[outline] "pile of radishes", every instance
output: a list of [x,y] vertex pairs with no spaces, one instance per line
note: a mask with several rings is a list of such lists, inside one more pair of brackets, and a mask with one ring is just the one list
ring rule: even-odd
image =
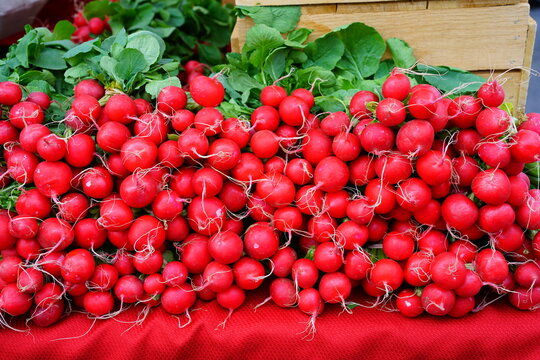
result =
[[[535,309],[540,303],[540,235],[532,236],[525,231],[540,229],[540,190],[529,190],[529,179],[522,171],[525,164],[540,160],[540,115],[533,114],[517,128],[516,119],[497,107],[504,102],[504,91],[495,81],[484,84],[475,96],[444,97],[433,85],[411,85],[408,77],[396,69],[382,86],[382,99],[370,91],[360,91],[351,99],[349,112],[311,114],[315,97],[306,89],[295,89],[290,95],[279,85],[266,86],[260,93],[261,104],[248,119],[224,118],[218,107],[226,94],[218,79],[202,75],[203,66],[188,65],[191,104],[182,88],[170,86],[161,89],[156,105],[115,92],[107,93],[96,80],[82,80],[75,88],[75,96],[63,122],[70,130],[58,135],[42,122],[50,101],[45,93],[31,93],[24,99],[20,86],[10,82],[0,83],[0,103],[5,111],[0,122],[0,141],[6,166],[1,169],[0,188],[13,189],[15,180],[22,191],[15,204],[15,212],[0,210],[0,305],[2,324],[8,326],[7,316],[24,316],[41,327],[55,323],[67,309],[81,308],[94,318],[109,318],[133,304],[142,304],[146,310],[159,304],[169,313],[188,315],[198,299],[216,302],[231,313],[245,302],[247,292],[269,281],[270,299],[280,307],[298,307],[314,320],[328,303],[348,310],[357,305],[396,310],[411,318],[422,313],[459,317],[481,308],[495,297],[506,294],[518,309]],[[197,111],[186,110],[188,104],[197,105]]]
[[73,26],[75,26],[75,30],[70,39],[75,43],[82,43],[91,40],[96,37],[97,37],[107,30],[111,30],[108,22],[108,18],[103,19],[99,17],[94,17],[87,19],[82,11],[77,11],[73,17]]

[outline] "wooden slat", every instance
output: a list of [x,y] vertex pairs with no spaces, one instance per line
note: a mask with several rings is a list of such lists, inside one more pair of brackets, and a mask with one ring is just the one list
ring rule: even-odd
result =
[[428,0],[422,1],[411,1],[387,2],[365,3],[343,4],[337,4],[337,13],[343,13],[345,14],[355,12],[372,12],[395,11],[423,10],[428,8]]
[[524,69],[521,71],[522,75],[520,81],[520,90],[518,102],[519,109],[524,112],[527,98],[529,84],[530,74],[529,70],[532,65],[532,60],[536,35],[537,25],[534,19],[529,16],[528,27],[528,33],[523,65]]
[[[517,5],[477,8],[385,12],[381,13],[365,12],[302,15],[298,26],[314,29],[310,39],[314,39],[337,27],[354,22],[363,22],[377,29],[384,38],[397,37],[407,41],[415,50],[416,57],[423,63],[434,65],[447,65],[472,70],[506,69],[524,65],[524,52],[527,36],[529,8],[528,4],[517,4]],[[238,19],[237,26],[240,46],[244,44],[246,33],[253,24],[250,18]]]
[[[236,5],[253,6],[259,5],[266,6],[274,6],[297,5],[306,5],[322,4],[326,4],[357,3],[362,3],[385,2],[396,2],[401,0],[236,0]],[[408,0],[407,2],[413,2],[418,0]]]
[[337,4],[328,4],[326,5],[310,5],[302,6],[301,8],[301,12],[303,15],[322,14],[328,14],[335,13],[337,8]]
[[527,3],[527,0],[428,0],[428,9],[446,9],[455,8],[474,7],[497,6],[511,5],[521,3]]

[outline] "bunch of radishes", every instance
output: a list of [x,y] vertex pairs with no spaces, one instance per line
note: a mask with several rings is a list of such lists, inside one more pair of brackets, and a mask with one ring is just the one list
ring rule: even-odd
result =
[[106,30],[111,31],[110,27],[108,23],[108,16],[104,19],[99,17],[95,17],[88,19],[84,15],[83,11],[77,11],[73,17],[73,26],[75,26],[75,30],[71,38],[74,43],[82,43],[90,40],[102,34]]
[[248,119],[224,118],[219,108],[225,93],[221,82],[189,67],[194,75],[190,82],[190,95],[199,110],[187,111],[188,96],[180,87],[168,86],[160,91],[155,108],[146,100],[106,91],[96,80],[82,80],[75,88],[75,97],[63,123],[72,130],[57,135],[42,123],[50,101],[44,93],[30,93],[26,99],[17,83],[0,82],[0,103],[6,110],[7,120],[0,120],[0,138],[6,163],[0,179],[3,190],[23,188],[15,204],[16,213],[3,210],[0,216],[0,309],[4,315],[25,315],[42,327],[57,322],[70,300],[94,317],[108,318],[131,304],[160,305],[170,314],[189,314],[197,299],[213,300],[231,312],[245,303],[245,291],[257,289],[268,277],[271,301],[282,307],[297,307],[315,319],[327,303],[338,303],[347,310],[358,305],[396,309],[410,317],[425,312],[435,315],[463,316],[482,303],[483,289],[509,294],[511,303],[521,309],[534,309],[540,304],[540,268],[535,260],[540,254],[540,236],[525,237],[525,230],[540,230],[540,190],[529,190],[528,178],[522,172],[524,163],[537,162],[540,156],[540,117],[534,116],[516,128],[515,119],[499,108],[504,99],[504,91],[495,81],[484,84],[476,96],[461,96],[450,100],[429,84],[411,87],[408,77],[396,69],[382,87],[383,100],[370,91],[359,91],[351,100],[349,111],[313,115],[314,98],[310,90],[296,89],[290,95],[279,85],[266,86],[260,93],[261,104]]

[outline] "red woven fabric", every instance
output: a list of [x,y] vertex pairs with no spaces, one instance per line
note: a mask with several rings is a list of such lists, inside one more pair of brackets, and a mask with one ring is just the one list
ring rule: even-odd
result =
[[[30,335],[1,330],[0,353],[4,359],[72,359],[76,358],[111,359],[175,358],[220,359],[258,358],[265,359],[354,359],[386,358],[397,359],[540,359],[540,312],[519,312],[503,302],[488,306],[485,310],[461,319],[439,318],[425,315],[415,319],[408,319],[397,313],[387,313],[372,309],[356,308],[353,314],[341,313],[338,306],[329,306],[316,322],[317,332],[312,341],[303,340],[300,334],[309,318],[297,309],[281,309],[272,304],[264,305],[254,312],[253,307],[264,299],[263,292],[249,296],[249,302],[234,313],[224,329],[214,330],[228,314],[214,302],[195,305],[201,309],[192,313],[192,324],[180,330],[177,319],[158,308],[153,310],[142,325],[126,331],[131,325],[122,322],[133,321],[137,315],[136,309],[130,309],[113,320],[97,321],[89,332],[92,321],[81,314],[74,314],[47,329],[33,328]],[[53,341],[62,338],[79,336],[89,331],[86,335],[76,339]]]

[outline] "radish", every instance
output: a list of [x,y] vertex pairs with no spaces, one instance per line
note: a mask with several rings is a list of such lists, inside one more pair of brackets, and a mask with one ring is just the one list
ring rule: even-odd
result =
[[113,265],[117,270],[120,275],[130,275],[135,273],[135,268],[133,264],[133,257],[129,254],[122,248],[117,252],[113,261]]
[[366,126],[360,135],[360,139],[362,148],[371,153],[378,155],[387,151],[391,150],[394,144],[394,133],[390,128],[379,123],[371,123]]
[[515,307],[520,310],[533,310],[537,308],[540,303],[540,287],[536,287],[531,289],[522,288],[518,287],[512,291],[509,295],[509,300],[511,304]]
[[125,202],[128,205],[135,208],[142,208],[147,206],[152,203],[156,196],[158,191],[156,182],[148,175],[132,174],[127,177],[121,182],[120,189],[120,193],[121,197]]
[[304,185],[310,182],[313,177],[313,168],[311,164],[307,160],[300,158],[296,158],[289,161],[286,165],[285,170],[285,174],[294,184],[299,185]]
[[234,281],[239,288],[246,290],[253,290],[257,288],[261,285],[264,278],[265,271],[263,265],[259,262],[249,257],[243,257],[233,265],[233,269]]
[[352,285],[350,279],[344,274],[340,272],[332,272],[334,273],[329,273],[322,276],[319,286],[319,290],[322,300],[328,303],[344,303],[345,301],[350,295],[352,289]]
[[165,311],[171,314],[175,315],[185,313],[193,306],[196,300],[196,295],[191,286],[187,284],[184,284],[178,287],[170,287],[166,289],[163,293],[161,297],[161,303]]
[[136,118],[137,114],[137,108],[135,102],[128,96],[124,94],[115,94],[108,100],[104,108],[105,115],[112,121],[116,121],[124,124],[128,124],[132,122]]
[[35,155],[20,148],[15,148],[10,155],[6,158],[7,162],[7,171],[11,177],[13,179],[21,184],[25,184],[34,182],[34,176],[36,168],[40,165],[39,161]]
[[233,310],[238,308],[245,302],[246,296],[245,291],[237,286],[233,285],[226,290],[217,294],[217,301],[220,306],[224,308],[229,310],[231,315]]
[[223,101],[225,92],[223,86],[217,79],[204,76],[197,76],[189,83],[191,96],[196,103],[204,107],[216,107]]
[[30,310],[32,303],[32,299],[31,295],[22,292],[18,289],[16,284],[8,284],[1,290],[0,295],[0,310],[12,316],[18,316],[23,314]]
[[156,297],[156,295],[160,295],[165,291],[166,287],[163,281],[163,277],[160,273],[155,273],[150,275],[145,278],[143,284],[143,288],[145,293],[152,296],[152,297]]
[[465,263],[472,263],[476,255],[477,250],[477,246],[471,242],[466,240],[456,240],[449,246],[449,251],[455,254],[460,259]]
[[55,277],[59,277],[61,274],[61,266],[63,262],[65,256],[65,252],[49,252],[40,259],[39,263],[43,270]]
[[101,107],[98,101],[95,97],[88,95],[78,95],[74,100],[71,107],[75,116],[76,116],[81,120],[83,124],[88,125],[95,123],[99,116],[101,112]]
[[43,110],[47,110],[50,106],[51,102],[50,97],[45,93],[37,91],[38,92],[32,92],[28,94],[27,101],[29,101],[34,103],[40,106]]
[[309,215],[317,215],[321,213],[323,209],[324,196],[323,192],[314,186],[308,185],[298,189],[295,199],[296,205],[299,210],[304,214]]
[[95,262],[91,253],[84,249],[75,249],[66,254],[61,267],[61,274],[63,278],[71,283],[82,283],[90,279],[94,272],[95,268]]
[[227,290],[233,283],[234,279],[232,269],[227,265],[212,261],[205,267],[203,275],[204,282],[209,289],[214,292],[218,293]]
[[505,228],[498,233],[491,236],[492,243],[496,249],[506,252],[510,252],[517,251],[524,243],[524,236],[523,229],[517,225],[513,224]]
[[[8,229],[9,235],[10,235],[16,238],[27,238],[25,239],[33,238],[37,235],[39,223],[33,218],[19,215],[14,217],[9,220],[9,217],[5,216],[0,217],[0,221],[9,223]],[[5,230],[5,226],[3,223],[3,230]]]
[[0,84],[0,105],[12,106],[20,102],[22,98],[22,91],[19,85],[13,82],[9,81],[2,81]]
[[222,138],[226,138],[232,140],[237,143],[240,148],[244,148],[249,142],[251,135],[244,123],[239,120],[235,118],[229,118],[222,122],[221,127],[221,131],[219,135]]
[[184,159],[181,154],[179,149],[177,141],[169,140],[162,143],[158,148],[158,162],[164,166],[175,169],[180,167],[184,163]]
[[187,103],[187,95],[182,88],[175,86],[167,86],[162,88],[157,98],[157,109],[163,113],[167,115],[172,115],[176,111],[183,109]]
[[486,108],[479,113],[476,122],[476,129],[481,136],[486,138],[497,137],[503,135],[507,130],[510,124],[511,120],[507,112],[501,109],[497,108]]
[[498,285],[502,284],[509,272],[508,264],[501,252],[491,249],[484,249],[477,253],[475,261],[476,267],[476,271],[483,281],[491,284]]
[[319,276],[318,269],[314,263],[314,262],[308,259],[299,259],[294,262],[292,269],[292,278],[296,285],[303,289],[309,288],[313,287],[318,280]]
[[114,298],[110,292],[105,292],[97,291],[95,292],[89,292],[84,295],[83,304],[84,308],[89,314],[97,317],[105,315],[111,312],[114,306]]
[[512,145],[510,148],[511,153],[513,158],[518,161],[524,163],[532,163],[540,160],[540,135],[530,130],[519,130],[517,134],[512,137]]
[[384,238],[382,244],[385,255],[394,260],[404,260],[410,257],[413,253],[415,245],[413,237],[409,234],[393,232],[389,232]]
[[124,142],[121,148],[122,161],[125,168],[131,172],[134,172],[137,168],[144,169],[152,167],[156,162],[158,150],[157,146],[151,141],[145,138],[135,137]]
[[467,269],[465,275],[465,279],[463,283],[458,287],[454,289],[457,296],[464,297],[474,296],[479,293],[483,285],[482,281],[476,273],[471,270]]
[[45,283],[41,289],[35,293],[34,300],[36,306],[44,308],[48,307],[54,304],[61,303],[62,301],[63,290],[56,282],[52,282],[50,283]]
[[256,131],[264,130],[268,130],[275,131],[278,127],[280,122],[279,113],[275,108],[271,106],[263,105],[263,106],[256,108],[251,115],[251,122],[253,126]]
[[480,100],[481,100],[483,105],[487,107],[498,107],[504,102],[505,94],[503,87],[495,81],[488,81],[479,88],[477,95]]
[[80,96],[87,95],[91,96],[98,100],[104,96],[105,92],[104,88],[95,80],[91,79],[87,79],[79,82],[74,88],[74,93],[76,98]]
[[319,162],[316,167],[314,173],[314,182],[318,188],[325,192],[335,192],[340,190],[347,184],[349,177],[349,170],[346,164],[341,160],[335,157],[327,157]]
[[476,197],[490,205],[500,205],[508,200],[510,193],[510,182],[506,174],[502,170],[496,169],[489,169],[485,171],[479,172],[472,181],[471,188]]
[[346,162],[347,161],[355,160],[361,152],[361,146],[359,138],[355,134],[351,133],[343,132],[334,137],[332,144],[332,150],[336,157],[341,160]]
[[434,130],[430,123],[424,120],[413,120],[408,122],[399,129],[396,138],[396,144],[400,152],[407,155],[410,155],[419,157],[426,154],[432,146],[434,139]]
[[367,226],[358,224],[353,221],[345,221],[338,226],[336,230],[336,243],[343,247],[347,250],[352,250],[357,249],[364,245],[368,241],[369,231]]
[[431,273],[430,268],[434,258],[434,256],[432,253],[424,251],[420,251],[412,254],[407,260],[403,269],[403,277],[405,281],[409,284],[413,286],[423,286],[427,284],[431,281]]
[[291,95],[292,96],[288,96],[281,101],[279,105],[279,114],[282,121],[287,124],[293,126],[299,126],[303,124],[307,117],[309,113],[311,106],[304,100],[306,99],[300,97]]
[[455,149],[462,153],[462,154],[471,156],[477,154],[478,150],[478,145],[483,138],[474,130],[470,129],[460,130],[457,134],[456,141],[454,145]]
[[118,279],[118,271],[113,265],[107,264],[100,264],[95,267],[94,273],[88,281],[87,286],[91,289],[96,289],[102,291],[112,290]]
[[473,157],[462,155],[457,157],[452,160],[452,168],[455,173],[457,177],[456,181],[458,185],[463,186],[470,186],[473,180],[479,171],[479,167],[477,162]]
[[277,209],[274,214],[273,220],[273,224],[276,229],[282,232],[290,233],[301,229],[304,222],[301,211],[294,207],[289,206]]
[[19,129],[23,129],[24,127],[33,124],[42,124],[44,117],[44,113],[40,106],[34,103],[26,101],[22,101],[12,106],[9,112],[9,119],[13,126]]
[[291,274],[293,265],[297,259],[297,254],[292,248],[288,247],[283,247],[276,252],[271,258],[274,267],[273,274],[279,277],[287,277]]
[[198,111],[194,118],[194,122],[195,128],[201,131],[204,135],[208,136],[212,136],[217,134],[221,132],[221,125],[224,119],[223,116],[219,110],[212,107],[207,107]]
[[476,120],[478,125],[477,119],[484,110],[481,113],[482,107],[480,99],[467,95],[462,95],[452,100],[449,104],[448,108],[448,112],[449,118],[454,126],[456,126],[461,129],[471,128],[475,123]]
[[22,148],[27,151],[33,153],[37,152],[37,142],[42,138],[52,133],[45,125],[39,124],[32,124],[24,127],[21,131],[19,135],[19,141]]
[[413,214],[415,220],[421,224],[425,225],[434,226],[438,224],[441,218],[441,204],[436,200],[433,199],[428,202],[428,204],[419,210],[416,210]]
[[411,115],[416,119],[426,119],[436,112],[436,103],[439,97],[433,91],[426,89],[418,89],[411,92],[408,102],[408,109]]
[[[125,275],[119,278],[114,288],[114,293],[117,298],[123,303],[129,304],[135,303],[141,300],[144,293],[143,283],[140,279],[133,275]],[[164,302],[162,296],[162,305]],[[166,309],[164,304],[164,309]]]
[[487,205],[480,208],[478,225],[487,232],[494,233],[498,232],[507,228],[514,223],[515,219],[515,213],[511,206],[506,203],[498,205]]
[[397,296],[396,301],[396,305],[400,313],[407,317],[416,317],[423,313],[424,311],[422,304],[421,297],[415,293],[413,289],[403,289]]
[[218,139],[211,144],[208,151],[208,164],[214,168],[220,171],[226,171],[231,169],[239,163],[241,153],[240,149],[237,144],[233,141],[228,139]]
[[436,256],[431,263],[430,270],[433,282],[442,288],[450,290],[458,288],[464,283],[465,279],[466,269],[464,264],[455,254],[448,252],[443,252]]
[[379,217],[373,217],[371,221],[368,226],[369,233],[369,237],[367,241],[374,242],[382,240],[388,229],[388,222],[383,219]]
[[391,98],[396,99],[402,101],[406,99],[411,89],[410,82],[409,78],[406,75],[399,73],[397,68],[394,68],[389,77],[385,81],[382,86],[382,95],[386,98]]
[[269,223],[263,222],[257,222],[248,228],[244,236],[244,245],[246,253],[253,258],[259,260],[269,258],[277,252],[279,245],[279,238],[277,234],[270,225]]
[[418,158],[416,164],[416,170],[421,178],[429,185],[434,186],[450,180],[452,169],[452,162],[448,156],[439,151],[430,150],[424,155]]
[[375,172],[380,179],[385,182],[391,184],[396,184],[410,177],[412,173],[413,167],[410,160],[406,157],[398,153],[388,153],[390,154],[378,156],[374,163]]
[[94,140],[88,135],[84,134],[77,134],[69,138],[67,142],[67,152],[65,156],[65,159],[68,164],[75,167],[85,167],[89,165],[93,160],[96,149]]
[[209,250],[208,243],[208,237],[198,234],[190,234],[185,239],[180,249],[182,262],[187,268],[189,273],[199,274],[203,272],[205,268],[212,260]]
[[66,154],[67,150],[67,146],[65,140],[54,134],[49,134],[39,139],[36,144],[36,149],[40,157],[47,161],[58,161],[62,159]]
[[142,274],[148,275],[157,273],[161,268],[163,264],[163,256],[160,251],[146,250],[141,251],[137,251],[133,257],[133,264],[136,270]]
[[344,261],[343,256],[343,250],[331,241],[327,241],[318,245],[315,250],[314,255],[314,263],[318,269],[324,272],[329,273],[334,272],[339,270],[343,264]]
[[192,181],[192,185],[196,195],[200,195],[204,197],[213,197],[217,195],[221,191],[223,184],[223,179],[221,175],[216,171],[211,168],[203,168],[198,170],[193,174]]
[[74,241],[74,235],[72,227],[65,221],[52,217],[54,218],[49,218],[42,222],[38,232],[37,239],[42,247],[45,249],[55,249],[55,251],[60,251],[65,249]]
[[411,178],[402,182],[398,185],[396,195],[397,195],[396,199],[398,203],[403,209],[414,212],[421,209],[426,206],[430,202],[431,198],[431,191],[424,181],[416,178]]
[[10,231],[11,225],[11,221],[9,216],[0,216],[0,250],[4,250],[12,248],[15,244],[17,240],[12,231]]
[[171,220],[166,222],[166,240],[170,241],[177,242],[184,240],[188,236],[190,229],[187,221],[183,216],[179,216]]
[[88,219],[83,219],[76,223],[73,229],[74,233],[74,239],[76,244],[82,248],[87,249],[97,249],[103,246],[107,238],[107,232],[104,228],[98,227],[98,220],[91,218],[86,218]]
[[[497,141],[489,142],[482,143],[478,148],[478,154],[481,160],[485,162],[487,166],[493,167],[506,168],[511,162],[511,152],[508,144],[498,140]],[[506,173],[508,171],[505,169]]]
[[428,285],[423,289],[421,297],[422,303],[423,308],[424,307],[425,311],[432,315],[441,316],[447,315],[451,311],[454,306],[456,302],[456,297],[453,291],[442,288],[440,285],[434,283]]
[[345,132],[349,129],[350,125],[350,120],[348,116],[345,112],[339,111],[330,114],[321,121],[320,125],[320,129],[327,135],[333,137]]
[[297,300],[297,292],[295,291],[295,287],[293,283],[290,279],[283,278],[279,278],[273,280],[270,286],[270,296],[272,300],[277,306],[282,307],[292,307],[296,304]]
[[436,103],[436,108],[435,112],[430,117],[426,119],[432,126],[435,132],[439,132],[447,126],[449,119],[448,109],[451,102],[451,100],[447,98],[443,98]]
[[376,116],[379,121],[384,125],[390,127],[398,125],[405,121],[406,116],[406,112],[404,104],[400,101],[393,98],[388,98],[383,100],[377,105],[376,112]]
[[193,198],[188,208],[188,212],[187,216],[190,227],[197,232],[201,234],[210,236],[218,232],[223,226],[226,215],[225,206],[222,201],[217,198],[213,197],[206,198],[198,196]]
[[375,287],[386,292],[387,294],[399,288],[402,283],[403,279],[403,271],[399,264],[395,261],[390,259],[381,259],[374,264],[369,273],[368,277]]
[[356,93],[351,99],[349,109],[350,107],[350,113],[355,117],[359,119],[364,119],[368,118],[372,116],[371,112],[367,109],[366,104],[370,102],[378,102],[379,100],[378,96],[372,92],[363,90]]
[[373,218],[374,214],[374,210],[367,200],[360,198],[362,199],[357,199],[349,202],[347,206],[346,213],[350,219],[358,224],[363,225],[369,224]]
[[10,142],[14,142],[18,140],[19,136],[18,130],[8,121],[0,121],[0,145],[3,145]]
[[458,230],[464,230],[469,228],[475,224],[479,215],[478,209],[474,202],[462,194],[454,194],[449,196],[443,201],[441,209],[442,216],[446,222],[448,226],[452,227]]
[[[295,188],[293,182],[287,177],[278,173],[273,173],[271,174],[266,174],[258,181],[256,188],[256,193],[262,198],[271,206],[277,208],[285,207],[292,203],[295,198]],[[315,179],[317,179],[317,169],[324,163],[321,162],[315,171]]]
[[72,173],[70,167],[63,162],[42,162],[36,166],[34,174],[34,182],[38,190],[44,195],[51,198],[57,198],[58,196],[68,192],[71,187],[70,181],[72,177]]
[[149,215],[143,215],[135,220],[129,229],[128,238],[130,243],[135,250],[140,251],[160,248],[159,247],[165,242],[165,231],[162,223],[154,217]]
[[537,287],[540,281],[540,268],[537,262],[527,262],[517,266],[514,275],[514,277],[519,286],[529,289],[535,287]]
[[348,192],[344,190],[339,191],[330,193],[326,193],[324,199],[324,204],[326,205],[328,213],[331,217],[336,218],[342,218],[346,216],[346,212],[347,206],[349,202],[349,196]]
[[262,130],[257,132],[251,137],[250,141],[250,145],[252,149],[254,154],[259,158],[266,159],[270,158],[276,155],[279,150],[279,140],[276,134],[269,130]]
[[361,280],[365,278],[369,269],[371,268],[372,264],[371,260],[368,254],[362,250],[349,251],[345,257],[344,266],[344,273],[352,280]]
[[43,287],[44,283],[44,277],[43,273],[39,270],[35,268],[20,268],[19,273],[17,279],[17,286],[20,291],[26,293],[33,294],[39,291]]
[[465,316],[467,314],[472,312],[475,306],[475,301],[474,297],[464,297],[456,296],[455,304],[454,305],[448,315],[452,317],[457,318]]
[[337,224],[336,220],[331,217],[328,214],[324,213],[323,214],[316,216],[309,219],[307,226],[308,233],[312,236],[315,241],[320,242],[326,242],[331,240],[335,238],[336,234],[336,228]]
[[540,117],[538,113],[530,113],[528,114],[527,115],[527,119],[523,122],[522,122],[518,128],[518,130],[530,130],[535,132],[539,134],[540,136]]
[[349,163],[349,172],[350,176],[349,181],[356,186],[361,186],[367,184],[369,180],[373,179],[376,175],[373,158],[369,156],[365,155],[361,155],[360,157],[353,161]]
[[182,132],[188,128],[193,124],[195,116],[190,110],[182,109],[175,112],[170,118],[171,124],[174,129],[179,132]]
[[224,231],[213,235],[209,240],[208,247],[210,254],[215,260],[223,264],[231,264],[239,260],[243,252],[243,243],[241,237],[232,232]]
[[536,230],[540,229],[540,190],[532,189],[529,193],[525,201],[522,205],[518,207],[516,211],[516,215],[517,223],[521,226],[527,229],[532,230]]
[[98,219],[98,224],[106,229],[115,231],[126,230],[130,225],[133,220],[133,214],[131,209],[124,201],[117,197],[110,197],[103,201],[100,206],[100,216]]

